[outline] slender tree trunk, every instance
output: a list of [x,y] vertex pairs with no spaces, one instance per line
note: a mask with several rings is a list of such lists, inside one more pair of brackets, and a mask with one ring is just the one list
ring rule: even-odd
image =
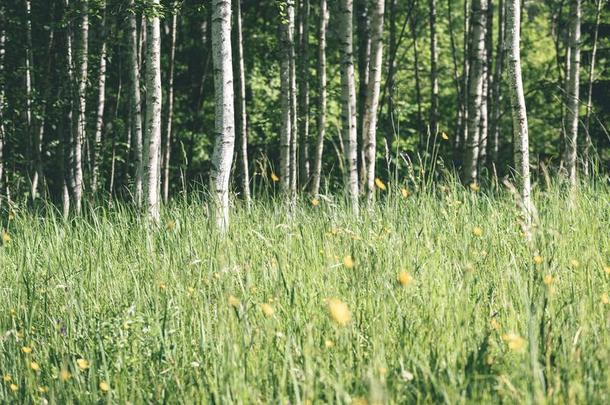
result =
[[98,188],[100,158],[102,135],[104,124],[105,95],[106,75],[106,56],[107,52],[106,29],[105,0],[102,1],[103,14],[104,14],[102,22],[102,42],[100,54],[100,60],[98,82],[98,97],[96,121],[92,159],[92,179],[91,188],[93,193],[96,193]]
[[221,232],[226,232],[229,224],[229,182],[233,156],[235,135],[234,114],[234,92],[231,41],[231,0],[213,0],[212,37],[214,72],[214,81],[216,105],[215,112],[215,124],[216,138],[212,162],[211,182],[214,195],[216,208],[215,212],[217,225]]
[[133,152],[135,164],[134,195],[137,206],[141,206],[143,201],[143,178],[144,174],[143,159],[143,140],[142,117],[142,105],[140,89],[140,66],[138,60],[139,59],[137,21],[135,12],[135,0],[129,0],[129,15],[128,36],[127,34],[129,52],[128,56],[129,60],[129,84],[130,106],[130,121],[133,146]]
[[493,60],[493,45],[492,41],[493,35],[493,1],[489,1],[487,9],[486,19],[485,40],[485,55],[483,61],[483,84],[481,102],[481,118],[480,123],[478,171],[480,173],[482,169],[486,167],[487,163],[487,148],[489,132],[490,108],[490,93],[493,79],[491,67]]
[[469,82],[471,66],[470,61],[472,30],[471,0],[465,0],[463,11],[464,15],[463,38],[463,53],[462,86],[462,99],[460,105],[462,112],[462,124],[461,131],[456,139],[456,153],[458,153],[463,171],[464,165],[464,155],[466,147],[466,141],[468,137],[468,117],[469,111],[468,107],[469,93]]
[[430,62],[431,100],[429,128],[432,136],[436,135],[438,131],[438,118],[439,96],[438,71],[438,55],[437,42],[436,21],[437,15],[436,0],[429,0],[429,14],[430,36]]
[[472,15],[471,19],[472,27],[472,38],[470,54],[470,73],[468,91],[468,134],[465,145],[463,172],[463,181],[468,184],[476,182],[478,178],[478,168],[480,140],[481,109],[483,94],[484,83],[485,35],[487,4],[487,0],[473,0],[472,5]]
[[365,116],[367,119],[363,124],[363,136],[366,173],[366,182],[367,198],[370,204],[374,199],[375,191],[376,157],[376,148],[377,126],[382,68],[383,66],[383,35],[385,3],[384,0],[372,0],[370,6],[369,10],[371,14],[371,58],[369,64],[369,79],[365,109]]
[[568,94],[567,111],[567,131],[565,155],[565,161],[570,183],[572,186],[576,186],[577,176],[577,144],[578,132],[579,110],[579,85],[580,63],[580,45],[581,23],[581,0],[573,0],[571,3],[571,21],[572,25],[570,39],[570,60],[569,77],[567,93]]
[[[73,152],[74,124],[75,97],[74,82],[74,69],[72,24],[69,21],[66,25],[65,36],[66,55],[65,66],[66,84],[63,86],[67,87],[69,104],[65,112],[66,120],[60,122],[68,124],[63,129],[63,147],[61,148],[62,160],[62,206],[63,216],[68,217],[70,210],[70,196],[71,192],[74,188],[74,173],[72,169],[74,157]],[[64,0],[64,15],[69,13],[69,0]]]
[[310,177],[309,136],[309,24],[310,4],[309,0],[301,0],[301,5],[299,23],[300,38],[298,94],[299,98],[298,107],[299,157],[299,174],[300,182],[303,187],[307,185]]
[[[386,83],[387,81],[387,100],[386,117],[387,121],[386,126],[386,147],[389,152],[392,147],[392,143],[394,136],[394,104],[395,82],[396,60],[396,56],[398,48],[397,33],[397,25],[396,21],[397,9],[396,0],[389,0],[389,36],[388,69]],[[387,153],[386,159],[389,165],[391,157],[391,153]]]
[[3,203],[4,181],[4,154],[5,132],[4,119],[5,121],[5,85],[6,81],[5,72],[6,38],[6,33],[5,29],[6,25],[5,10],[4,4],[0,4],[0,209]]
[[[417,41],[418,39],[418,29],[416,16],[414,12],[411,16],[411,29],[413,44],[413,52],[414,60],[413,60],[415,83],[415,87],[417,110],[417,118],[418,144],[420,149],[425,147],[425,134],[423,114],[422,97],[419,60],[419,50]],[[417,8],[418,0],[414,0],[415,8]]]
[[292,38],[292,45],[290,48],[290,101],[291,120],[292,124],[291,129],[291,143],[290,148],[291,174],[290,178],[291,182],[290,186],[291,192],[291,200],[293,204],[296,197],[297,190],[299,169],[298,158],[299,132],[297,119],[298,115],[296,65],[295,32],[295,24],[294,11],[296,9],[293,5],[293,17],[288,21],[291,26]]
[[88,0],[79,0],[79,6],[80,25],[77,38],[76,58],[78,65],[77,72],[77,116],[75,122],[73,145],[73,164],[72,168],[74,181],[73,182],[74,186],[73,190],[75,210],[78,215],[82,210],[83,182],[83,163],[82,158],[83,146],[86,130],[86,111],[88,60],[88,31],[89,27],[88,12]]
[[359,210],[359,191],[357,158],[358,148],[357,143],[356,90],[355,86],[353,52],[353,0],[341,0],[339,6],[339,15],[340,19],[339,28],[339,39],[341,46],[341,76],[342,98],[342,108],[343,134],[348,172],[347,185],[348,193],[353,212],[358,216]]
[[528,238],[532,220],[533,208],[531,198],[528,123],[522,79],[520,49],[520,23],[521,19],[520,0],[507,0],[506,44],[508,57],[508,65],[509,85],[511,97],[513,132],[516,143],[516,162],[517,175],[525,219],[526,231]]
[[167,204],[169,197],[170,162],[171,154],[172,126],[173,122],[174,87],[174,68],[175,60],[176,38],[178,15],[177,5],[175,2],[172,7],[172,14],[170,32],[169,75],[168,73],[167,104],[167,116],[163,162],[163,201]]
[[598,41],[600,21],[602,8],[602,0],[597,0],[596,9],[596,19],[593,40],[593,47],[591,52],[591,56],[588,77],[587,105],[585,121],[585,137],[584,156],[583,156],[585,175],[590,175],[590,168],[593,163],[591,160],[590,153],[592,145],[592,142],[590,134],[590,121],[592,110],[592,95],[594,79],[595,67]]
[[368,91],[371,51],[371,27],[370,14],[368,0],[354,0],[355,4],[356,22],[357,23],[356,30],[358,42],[357,45],[358,93],[357,100],[357,143],[363,146],[358,155],[358,166],[360,177],[360,182],[359,187],[361,191],[365,190],[366,179],[367,175],[364,141],[366,135],[364,131],[365,122],[369,122],[368,112],[366,108],[367,99],[369,98]]
[[326,34],[328,23],[328,12],[326,0],[320,0],[320,11],[318,31],[318,62],[317,66],[318,86],[318,100],[317,123],[318,136],[316,148],[311,186],[311,193],[315,196],[319,194],[321,175],[324,140],[326,128],[327,88],[326,59]]
[[160,57],[161,40],[160,35],[160,23],[159,18],[154,11],[160,0],[149,0],[149,5],[153,11],[154,15],[146,17],[147,22],[146,63],[146,120],[145,143],[146,181],[147,209],[149,217],[157,223],[160,218],[159,202],[160,198],[158,185],[160,172],[161,123],[162,105],[162,99]]
[[[501,91],[502,76],[505,52],[504,47],[504,39],[506,27],[504,0],[499,0],[498,11],[498,36],[496,50],[496,59],[492,83],[490,104],[491,112],[491,117],[489,121],[488,163],[490,168],[498,163],[498,159],[500,144],[500,128],[499,121],[500,117],[502,96]],[[491,65],[488,67],[491,69]]]
[[281,155],[280,156],[280,180],[284,191],[289,192],[292,188],[292,183],[291,179],[293,171],[292,151],[293,137],[294,133],[293,128],[296,124],[293,119],[292,108],[293,93],[292,92],[292,70],[294,51],[294,0],[287,0],[283,3],[284,7],[280,17],[282,22],[281,27],[282,58],[281,65],[281,94],[282,124],[280,142]]
[[237,53],[237,61],[236,66],[237,70],[236,81],[236,107],[240,142],[239,155],[239,160],[241,172],[242,188],[242,192],[247,205],[249,207],[251,198],[250,193],[250,182],[248,152],[248,127],[246,103],[245,68],[243,44],[242,19],[241,6],[242,0],[235,0],[235,18],[236,36],[235,40]]

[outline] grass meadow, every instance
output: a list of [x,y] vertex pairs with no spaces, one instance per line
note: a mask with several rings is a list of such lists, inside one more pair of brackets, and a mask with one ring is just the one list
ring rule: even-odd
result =
[[535,200],[539,215],[529,244],[520,228],[520,211],[510,193],[491,187],[477,192],[452,183],[404,193],[394,187],[379,193],[377,205],[355,218],[340,198],[323,197],[313,202],[303,198],[289,214],[281,201],[254,202],[251,208],[233,207],[229,235],[219,236],[209,224],[202,201],[176,201],[163,209],[161,226],[151,226],[123,204],[88,210],[84,217],[65,220],[51,207],[36,213],[16,208],[4,215],[0,267],[0,403],[108,403],[367,404],[382,403],[610,403],[610,187],[606,178],[582,184],[571,198],[563,185],[535,186]]

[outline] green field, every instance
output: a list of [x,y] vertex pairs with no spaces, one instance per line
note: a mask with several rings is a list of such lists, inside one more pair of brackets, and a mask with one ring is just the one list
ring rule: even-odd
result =
[[406,199],[397,188],[380,193],[376,207],[355,218],[340,198],[320,198],[318,206],[302,199],[289,215],[282,201],[257,202],[249,209],[233,207],[230,233],[223,238],[212,229],[201,201],[174,202],[163,210],[161,227],[150,226],[124,205],[89,210],[84,217],[66,221],[51,209],[36,213],[18,208],[3,217],[3,243],[0,252],[0,403],[53,403],[275,403],[279,404],[444,402],[449,403],[610,403],[610,185],[602,179],[581,186],[572,198],[563,186],[536,186],[535,199],[539,217],[531,244],[524,238],[519,225],[519,209],[509,193],[489,188],[476,193],[454,184],[412,191]]

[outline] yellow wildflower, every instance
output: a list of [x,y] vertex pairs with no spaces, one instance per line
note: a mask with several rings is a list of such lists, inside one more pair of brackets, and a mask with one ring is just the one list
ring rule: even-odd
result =
[[271,174],[271,178],[273,182],[277,182],[281,179],[273,172]]
[[570,262],[571,267],[576,269],[580,267],[580,262],[578,260],[574,259],[573,258]]
[[109,384],[105,381],[101,381],[99,385],[100,390],[104,392],[108,392],[110,388]]
[[526,343],[525,339],[518,335],[514,333],[503,334],[502,338],[507,344],[509,349],[513,350],[514,351],[521,351],[525,348],[526,344]]
[[608,294],[607,293],[603,293],[601,296],[601,302],[606,305],[610,303],[610,298]]
[[263,303],[261,306],[261,310],[265,316],[270,317],[272,317],[273,316],[275,311],[273,307],[269,304],[267,303]]
[[191,295],[196,291],[194,287],[188,287],[187,289],[188,295]]
[[480,190],[480,186],[475,182],[471,182],[473,183],[470,183],[469,188],[474,192],[478,192]]
[[31,369],[36,372],[39,371],[40,371],[40,366],[39,364],[35,362],[31,362],[30,365]]
[[59,376],[62,381],[66,381],[70,379],[71,378],[71,374],[68,370],[64,369],[62,369],[59,374]]
[[25,346],[21,348],[21,351],[25,354],[30,354],[32,352],[32,348],[28,346]]
[[240,300],[234,296],[232,295],[231,294],[228,298],[228,301],[229,305],[235,308],[238,308],[240,305]]
[[334,342],[332,340],[326,339],[324,343],[326,348],[332,348],[334,346]]
[[445,140],[449,140],[449,137],[447,133],[446,132],[442,132],[441,135],[442,139]]
[[408,188],[402,188],[401,191],[401,193],[404,198],[408,198],[410,194]]
[[2,232],[2,236],[1,238],[3,243],[7,243],[11,241],[11,238],[8,232],[4,231]]
[[348,324],[351,320],[351,314],[347,305],[339,299],[335,298],[328,299],[328,308],[331,319],[339,325],[344,326]]
[[484,232],[482,228],[477,226],[478,227],[474,227],[472,231],[473,235],[477,237],[481,237],[482,236]]
[[167,287],[168,286],[164,283],[159,283],[159,287],[161,290],[165,290]]
[[610,275],[610,265],[606,265],[608,266],[604,266],[604,268],[603,268],[605,273],[609,275]]
[[543,263],[543,258],[539,255],[537,255],[533,257],[533,260],[536,265],[539,265]]
[[88,369],[90,365],[89,363],[86,359],[80,358],[76,361],[78,367],[82,370],[84,370]]
[[14,392],[16,392],[18,390],[18,386],[17,385],[13,383],[13,384],[10,385],[10,389]]
[[42,394],[47,393],[48,391],[48,387],[44,386],[40,386],[39,388],[38,386],[38,391]]
[[493,317],[490,323],[491,328],[495,330],[499,330],[501,326],[499,322],[494,318]]
[[375,178],[375,183],[376,187],[383,191],[385,191],[386,190],[386,186],[383,181],[379,178]]
[[413,278],[410,274],[405,271],[403,271],[399,273],[398,277],[398,281],[401,286],[406,287],[407,287],[412,284],[413,280]]
[[384,375],[386,375],[388,371],[387,368],[383,367],[379,367],[378,372],[379,370],[379,374]]
[[543,281],[545,285],[550,286],[553,282],[554,280],[552,276],[550,275],[545,275]]
[[352,257],[348,255],[343,258],[343,264],[346,268],[351,269],[355,266],[355,263]]
[[312,206],[316,207],[318,206],[320,202],[319,199],[315,198],[314,197],[311,201]]
[[12,376],[10,374],[6,374],[4,375],[3,376],[3,381],[8,383],[12,381]]

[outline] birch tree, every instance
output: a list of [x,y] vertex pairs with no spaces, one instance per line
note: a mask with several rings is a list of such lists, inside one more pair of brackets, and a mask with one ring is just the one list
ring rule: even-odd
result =
[[430,95],[431,103],[430,112],[429,129],[432,136],[436,135],[438,131],[439,86],[438,81],[438,54],[436,22],[437,16],[436,0],[429,0],[429,14],[430,36],[430,81],[431,85],[430,90],[431,94]]
[[143,200],[143,140],[142,117],[142,107],[140,87],[140,69],[139,60],[137,23],[135,7],[135,0],[129,0],[128,35],[127,33],[128,47],[129,90],[130,107],[129,111],[135,169],[134,188],[134,196],[136,204],[140,206]]
[[5,132],[5,84],[6,80],[5,75],[6,35],[5,29],[6,25],[5,8],[4,4],[0,4],[0,206],[2,205],[4,188],[3,189],[4,181],[4,154]]
[[480,126],[482,113],[481,109],[484,86],[485,32],[487,8],[488,3],[487,0],[472,0],[472,15],[471,19],[472,29],[472,33],[470,55],[468,87],[468,128],[464,154],[463,179],[466,184],[476,182],[478,178],[478,165],[481,129]]
[[98,91],[97,110],[92,152],[92,168],[91,191],[97,193],[99,172],[100,158],[102,135],[104,124],[105,96],[106,82],[106,59],[107,53],[106,30],[106,2],[103,0],[101,4],[103,17],[102,18],[102,42],[100,52],[99,68],[97,85]]
[[174,107],[174,71],[176,47],[176,39],[178,15],[177,5],[175,1],[172,6],[170,33],[169,71],[168,74],[167,99],[167,118],[165,134],[165,140],[163,158],[163,201],[167,204],[169,197],[169,186],[172,130]]
[[297,124],[293,121],[292,106],[293,97],[292,90],[292,70],[294,51],[294,0],[287,0],[280,3],[281,37],[282,57],[280,70],[281,88],[281,99],[282,121],[280,140],[280,180],[283,190],[288,193],[291,189],[292,163],[292,157],[291,148],[293,141],[293,126]]
[[572,0],[570,4],[571,25],[569,47],[570,45],[570,59],[567,95],[567,128],[565,152],[565,162],[570,184],[575,187],[577,179],[577,149],[578,127],[579,116],[580,52],[581,20],[581,0]]
[[248,125],[246,105],[245,68],[244,58],[242,24],[241,0],[235,0],[235,17],[236,39],[235,37],[237,59],[236,68],[237,68],[236,87],[236,106],[239,134],[239,158],[241,173],[242,192],[247,205],[250,203],[250,182],[248,152]]
[[310,172],[309,143],[309,24],[310,4],[309,0],[301,0],[300,5],[299,32],[299,54],[298,107],[299,159],[299,177],[302,185],[306,185],[309,180]]
[[522,78],[520,50],[520,35],[521,15],[520,0],[507,0],[506,44],[508,60],[508,76],[511,99],[513,130],[515,145],[515,151],[517,176],[525,219],[526,233],[529,238],[529,231],[532,221],[533,207],[531,197],[528,124]]
[[235,136],[234,95],[233,73],[231,43],[231,0],[213,0],[212,7],[212,42],[214,73],[215,105],[215,127],[216,137],[212,161],[211,182],[215,206],[215,217],[218,228],[221,232],[226,232],[229,225],[229,183],[234,147]]
[[369,203],[373,201],[375,193],[376,155],[376,147],[377,127],[379,103],[381,78],[383,59],[383,38],[384,16],[384,0],[372,0],[369,9],[371,13],[371,58],[369,64],[369,78],[365,110],[365,115],[367,118],[363,125],[363,137],[366,173],[366,182],[367,196]]
[[146,113],[145,148],[146,176],[145,180],[147,201],[147,211],[149,216],[153,221],[158,222],[160,218],[159,203],[160,198],[159,187],[160,165],[161,127],[162,101],[160,54],[161,44],[159,14],[159,0],[148,0],[149,7],[146,11],[146,26],[147,30],[146,53]]
[[353,0],[340,0],[339,7],[339,38],[341,49],[341,90],[343,134],[343,141],[347,165],[347,188],[349,198],[354,214],[359,214],[359,192],[357,158],[358,150],[357,143],[356,90],[355,86],[353,52]]
[[318,135],[314,160],[311,187],[311,194],[315,196],[319,194],[325,133],[326,133],[327,86],[326,59],[326,35],[328,23],[328,12],[326,0],[320,0],[319,10],[318,41],[318,59],[317,68],[318,90],[318,107],[316,123]]
[[72,152],[73,158],[72,162],[73,190],[74,205],[76,213],[80,214],[82,210],[83,182],[83,147],[86,131],[86,108],[88,69],[88,39],[89,35],[88,0],[79,0],[79,7],[80,24],[78,32],[76,47],[76,61],[78,65],[76,70],[77,92],[76,110],[77,114],[74,123]]

